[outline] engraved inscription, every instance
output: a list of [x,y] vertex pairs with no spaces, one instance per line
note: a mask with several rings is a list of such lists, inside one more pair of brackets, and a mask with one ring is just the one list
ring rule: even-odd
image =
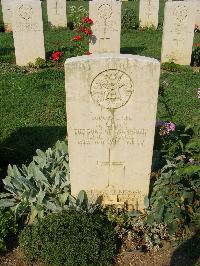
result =
[[21,5],[18,9],[18,13],[21,18],[27,21],[28,20],[32,17],[33,13],[32,7],[28,6]]
[[112,205],[116,207],[118,209],[124,208],[128,210],[134,210],[143,209],[144,202],[144,198],[146,195],[141,191],[132,191],[121,189],[122,190],[116,189],[112,189],[108,188],[106,189],[101,191],[93,189],[94,190],[86,190],[87,195],[90,199],[92,201],[96,201],[97,198],[101,201],[103,205]]
[[125,105],[129,100],[134,91],[133,87],[133,83],[130,77],[125,73],[121,71],[114,69],[111,69],[104,71],[97,75],[93,81],[92,83],[90,92],[93,99],[95,103],[104,108],[109,109],[117,109]]
[[144,5],[145,14],[148,19],[152,16],[152,9],[151,4],[151,0],[149,0],[145,6]]
[[175,23],[177,25],[174,25],[178,28],[184,28],[186,23],[187,23],[188,15],[188,8],[185,6],[177,6],[175,10],[174,9]]
[[147,129],[139,128],[135,128],[130,126],[132,119],[130,116],[124,116],[116,117],[114,123],[114,130],[113,127],[113,119],[112,115],[105,116],[101,115],[96,115],[92,117],[92,120],[96,122],[96,124],[94,127],[82,128],[74,128],[73,133],[74,137],[73,137],[77,144],[84,145],[109,145],[109,146],[118,144],[127,145],[131,145],[139,147],[143,147],[148,132]]
[[19,6],[17,12],[18,14],[17,18],[18,17],[16,24],[16,29],[14,30],[19,32],[23,31],[25,32],[34,31],[39,31],[41,30],[39,25],[37,23],[33,22],[33,9],[32,7],[28,5],[23,5],[23,4]]
[[62,15],[63,14],[62,10],[64,9],[64,5],[63,5],[62,1],[57,0],[55,4],[56,6],[52,8],[55,10],[55,14],[58,15]]
[[[98,32],[99,37],[98,38],[98,43],[99,49],[103,52],[108,52],[108,47],[110,46],[111,36],[112,32],[117,32],[118,30],[118,28],[116,24],[116,21],[113,20],[113,12],[112,5],[107,4],[103,4],[98,7],[97,19],[94,24],[93,29],[94,33],[97,32]],[[91,39],[91,40],[94,44],[96,41],[96,37],[94,34]]]
[[112,13],[112,6],[108,4],[102,4],[98,9],[98,13],[101,18],[105,20],[109,19],[111,17]]

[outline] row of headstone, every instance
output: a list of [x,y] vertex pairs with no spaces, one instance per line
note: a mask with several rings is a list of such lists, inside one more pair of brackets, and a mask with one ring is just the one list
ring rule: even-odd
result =
[[[162,43],[161,61],[164,62],[174,61],[176,63],[183,65],[189,65],[191,61],[192,47],[194,34],[196,6],[194,2],[176,1],[166,2],[164,16],[163,34]],[[114,0],[94,0],[89,3],[90,17],[94,19],[94,25],[92,26],[93,34],[90,45],[90,52],[109,52],[120,53],[121,10],[121,3]],[[158,21],[159,0],[140,0],[140,15],[142,26],[147,27],[153,26],[157,27]]]
[[[47,6],[48,22],[50,26],[55,27],[67,27],[67,23],[66,6],[66,0],[47,0]],[[13,9],[15,2],[15,0],[1,0],[2,9],[5,32],[6,31],[8,32],[13,30]],[[26,0],[28,1],[30,0]]]
[[[179,64],[186,65],[190,64],[194,33],[195,17],[194,15],[196,6],[194,2],[180,1],[167,1],[165,7],[163,33],[161,61],[166,62],[173,60]],[[36,58],[40,57],[45,59],[44,39],[41,2],[33,0],[17,0],[13,2],[13,30],[16,59],[16,63],[19,65],[26,65],[30,62],[34,63]],[[99,52],[106,53],[104,52],[120,53],[121,12],[121,2],[113,0],[94,0],[89,2],[89,8],[90,16],[94,21],[92,28],[93,34],[90,43],[90,52],[93,53]],[[52,14],[51,24],[58,24],[58,20],[52,20],[57,17],[60,18],[65,16],[60,16],[66,6],[66,2],[64,6],[55,4],[63,0],[48,0],[52,7],[48,14]],[[66,25],[67,21],[63,21],[63,25]],[[6,25],[9,29],[9,24]]]
[[[159,1],[160,0],[140,0],[139,13],[140,27],[152,27],[157,28],[158,24]],[[50,26],[57,27],[67,27],[66,0],[47,0],[47,6],[48,22]],[[4,22],[6,31],[12,31],[12,5],[15,0],[1,0],[2,7],[3,17]],[[196,4],[196,9],[195,24],[200,27],[200,0],[184,0],[187,1],[192,1]],[[102,5],[106,3],[109,5],[109,1],[102,1]],[[109,13],[104,15],[104,20],[107,19],[106,16],[109,16]],[[93,9],[91,4],[91,11],[93,14]],[[118,4],[120,7],[120,0]],[[115,21],[120,23],[120,21]],[[121,14],[120,17],[121,20]],[[117,11],[120,12],[122,11]]]

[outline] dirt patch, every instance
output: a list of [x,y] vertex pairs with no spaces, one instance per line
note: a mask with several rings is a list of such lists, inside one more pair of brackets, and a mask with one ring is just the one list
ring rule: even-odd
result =
[[[173,247],[170,243],[166,243],[163,248],[153,252],[144,253],[135,250],[123,251],[118,255],[115,261],[114,266],[192,266],[196,265],[196,266],[200,265],[200,250],[194,239],[190,239],[177,247]],[[24,261],[23,256],[18,247],[12,251],[5,254],[0,257],[0,265],[3,266],[45,266],[41,263],[28,263]]]
[[157,251],[148,253],[144,253],[135,251],[129,252],[122,252],[118,257],[115,266],[129,266],[127,265],[134,266],[185,266],[190,266],[194,265],[192,260],[186,255],[182,254],[178,256],[176,256],[176,260],[172,259],[175,248],[172,248],[169,243],[168,245]]
[[1,256],[0,257],[0,266],[44,266],[43,264],[39,263],[27,263],[24,259],[22,254],[19,249],[20,248],[16,248],[16,249]]

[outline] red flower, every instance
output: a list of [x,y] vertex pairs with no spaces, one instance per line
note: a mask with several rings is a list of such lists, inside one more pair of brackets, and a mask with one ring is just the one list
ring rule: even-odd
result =
[[77,41],[81,40],[81,36],[79,35],[75,36],[72,40]]
[[58,51],[57,51],[53,53],[52,56],[52,60],[57,61],[59,61],[62,56],[64,56],[64,54],[62,52]]
[[93,20],[88,17],[90,16],[86,16],[86,17],[82,19],[82,23],[87,23],[91,25],[93,22]]
[[91,29],[87,28],[86,29],[85,27],[84,32],[86,35],[91,35],[92,33]]
[[88,51],[88,52],[85,53],[85,55],[91,55],[92,53]]
[[88,19],[87,23],[91,25],[92,23],[93,25],[93,20],[89,18]]

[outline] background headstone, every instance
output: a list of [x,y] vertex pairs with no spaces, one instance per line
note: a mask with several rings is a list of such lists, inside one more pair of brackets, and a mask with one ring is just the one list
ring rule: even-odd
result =
[[164,17],[163,33],[162,44],[161,61],[164,62],[174,61],[175,63],[183,65],[189,65],[191,61],[191,56],[193,43],[195,20],[195,4],[191,2],[179,1],[173,1],[171,2],[166,2],[165,6]]
[[150,177],[154,136],[159,83],[160,65],[157,60],[140,56],[108,54],[99,54],[97,55],[85,56],[67,59],[65,65],[66,85],[67,119],[70,174],[72,194],[75,195],[81,190],[85,190],[89,198],[93,199],[97,196],[103,195],[103,199],[104,203],[109,204],[123,205],[128,202],[129,208],[143,209],[144,197],[148,194]]
[[187,1],[191,1],[195,3],[196,7],[196,12],[195,23],[200,29],[200,1],[198,0],[184,0]]
[[41,2],[32,0],[17,0],[14,5],[13,10],[13,31],[15,51],[16,60],[16,64],[22,66],[26,65],[29,63],[34,63],[37,58],[45,59],[44,37],[43,32],[43,26],[42,15]]
[[159,4],[159,0],[140,0],[139,11],[139,15],[140,27],[144,28],[147,27],[152,27],[157,28],[158,26],[158,20]]
[[3,19],[5,30],[6,31],[12,31],[12,6],[14,2],[14,0],[1,0],[2,10],[3,15]]
[[121,1],[109,0],[94,0],[89,2],[89,15],[93,22],[92,28],[93,34],[90,41],[90,47],[89,49],[91,53],[97,53],[95,52],[104,53],[120,53],[120,44],[121,22]]
[[67,22],[66,5],[66,0],[47,0],[47,6],[48,22],[50,26],[57,27],[67,27]]

